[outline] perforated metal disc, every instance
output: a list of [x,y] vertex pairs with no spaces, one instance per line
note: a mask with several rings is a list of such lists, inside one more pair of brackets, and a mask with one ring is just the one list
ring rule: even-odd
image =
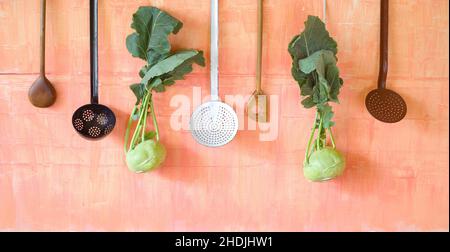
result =
[[87,139],[92,140],[98,140],[110,134],[113,130],[116,122],[116,118],[114,114],[108,107],[98,104],[88,104],[78,109],[74,114],[72,118],[72,123],[75,130],[82,136]]
[[370,92],[366,99],[366,106],[370,114],[380,121],[387,123],[396,123],[402,120],[406,116],[407,112],[407,104],[401,96],[395,92],[388,89],[378,89]]
[[200,106],[193,114],[191,118],[190,125],[191,132],[195,140],[202,145],[210,147],[218,147],[226,145],[233,140],[237,133],[239,125],[237,116],[233,108],[226,104],[218,101],[211,101]]

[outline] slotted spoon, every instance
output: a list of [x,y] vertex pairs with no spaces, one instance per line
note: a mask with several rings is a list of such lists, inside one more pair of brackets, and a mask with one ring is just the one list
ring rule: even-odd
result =
[[191,134],[196,141],[200,144],[209,147],[220,147],[226,145],[234,139],[237,133],[239,125],[237,115],[232,107],[220,101],[218,86],[219,82],[218,78],[219,42],[219,13],[218,0],[211,0],[211,83],[211,100],[197,108],[192,115],[190,123]]
[[103,105],[99,104],[98,87],[98,7],[98,0],[90,0],[90,50],[91,84],[91,104],[88,104],[81,107],[73,114],[72,121],[73,126],[78,133],[83,137],[89,140],[99,140],[107,136],[113,131],[117,119],[111,109]]
[[407,105],[403,98],[397,93],[386,88],[387,77],[388,73],[388,46],[389,24],[389,0],[381,0],[381,41],[380,72],[378,82],[378,89],[371,91],[366,98],[366,106],[370,114],[378,120],[387,123],[397,123],[404,119],[407,113]]

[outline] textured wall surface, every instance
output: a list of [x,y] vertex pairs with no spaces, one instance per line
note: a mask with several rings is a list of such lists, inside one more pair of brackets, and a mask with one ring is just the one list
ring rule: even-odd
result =
[[[449,2],[445,0],[391,0],[390,75],[388,85],[403,95],[409,106],[409,114],[403,122],[393,125],[382,124],[370,117],[364,106],[365,95],[376,86],[378,67],[379,0],[329,0],[329,29],[340,45],[339,64],[346,84],[342,92],[342,104],[336,107],[336,135],[339,147],[346,155],[348,162],[346,175],[332,182],[320,184],[309,183],[302,176],[301,165],[314,113],[301,108],[298,87],[289,74],[291,61],[286,48],[293,36],[300,32],[308,14],[321,15],[322,0],[266,0],[265,11],[264,85],[267,93],[279,96],[279,137],[273,142],[258,142],[258,132],[243,129],[231,144],[221,149],[209,149],[197,145],[187,131],[174,131],[169,126],[170,116],[175,109],[169,106],[171,98],[178,93],[192,96],[193,86],[201,86],[204,97],[209,93],[209,68],[196,68],[194,73],[162,95],[156,95],[157,111],[162,129],[162,139],[170,152],[163,168],[153,173],[142,175],[131,174],[125,166],[122,146],[126,120],[135,100],[127,85],[138,81],[137,73],[143,63],[129,56],[125,46],[126,35],[130,33],[131,15],[142,5],[156,5],[184,21],[184,29],[172,40],[176,47],[203,48],[209,58],[209,1],[164,0],[144,1],[100,0],[100,101],[113,109],[118,117],[118,124],[113,134],[104,141],[91,143],[81,139],[71,127],[71,117],[74,110],[89,101],[89,53],[88,0],[48,0],[47,66],[48,78],[54,83],[59,95],[57,102],[51,109],[36,109],[28,103],[27,92],[39,69],[39,0],[0,0],[0,230],[41,230],[112,231],[118,230],[183,231],[423,231],[449,230]],[[221,94],[250,94],[254,88],[256,31],[256,0],[220,0],[221,14]]]

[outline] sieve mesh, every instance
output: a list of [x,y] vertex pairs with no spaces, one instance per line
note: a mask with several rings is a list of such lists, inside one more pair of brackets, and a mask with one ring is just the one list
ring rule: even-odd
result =
[[237,133],[239,125],[237,116],[234,110],[228,105],[221,102],[213,101],[205,104],[200,107],[193,113],[190,126],[192,135],[197,142],[208,147],[219,147],[227,144],[233,140]]
[[402,97],[398,94],[390,90],[386,89],[377,89],[370,92],[366,99],[366,106],[370,114],[376,118],[376,119],[386,123],[395,123],[400,121],[406,116],[407,112],[407,106],[405,102]]

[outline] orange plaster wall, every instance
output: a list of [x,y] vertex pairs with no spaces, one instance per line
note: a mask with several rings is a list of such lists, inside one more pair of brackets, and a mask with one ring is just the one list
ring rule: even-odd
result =
[[[209,52],[209,0],[164,0],[144,1],[100,0],[100,67],[101,75],[100,100],[114,110],[118,118],[118,124],[113,134],[104,141],[91,143],[80,138],[72,129],[71,117],[74,110],[89,101],[89,65],[88,0],[48,0],[47,71],[59,94],[57,103],[51,109],[35,109],[27,101],[27,92],[39,69],[39,0],[0,0],[0,230],[117,231],[367,231],[449,231],[449,2],[445,0],[391,0],[390,76],[388,85],[403,95],[409,106],[409,114],[403,122],[393,125],[382,124],[370,117],[364,106],[365,95],[375,87],[378,71],[379,0],[329,0],[329,29],[340,45],[339,62],[345,82],[340,105],[336,107],[336,135],[339,148],[345,153],[348,163],[345,176],[332,182],[320,184],[309,183],[302,176],[301,165],[314,113],[301,108],[298,88],[290,75],[290,59],[286,48],[293,36],[299,33],[308,14],[321,15],[322,4],[320,0],[265,0],[264,88],[268,93],[279,96],[280,105],[277,109],[279,136],[274,142],[259,142],[257,131],[241,130],[235,141],[221,149],[207,149],[196,144],[187,131],[177,132],[169,127],[170,116],[176,109],[169,106],[171,98],[178,93],[192,96],[193,86],[201,86],[204,97],[209,93],[209,68],[197,68],[194,73],[162,95],[156,95],[157,111],[162,129],[162,139],[168,149],[168,158],[163,168],[153,173],[138,175],[130,173],[125,166],[122,146],[126,120],[135,100],[127,85],[138,81],[137,73],[142,63],[129,55],[125,46],[125,36],[130,33],[131,14],[141,5],[155,5],[184,21],[185,27],[172,41],[176,46],[202,49]],[[220,0],[221,14],[221,94],[250,94],[254,88],[256,29],[256,0]]]

